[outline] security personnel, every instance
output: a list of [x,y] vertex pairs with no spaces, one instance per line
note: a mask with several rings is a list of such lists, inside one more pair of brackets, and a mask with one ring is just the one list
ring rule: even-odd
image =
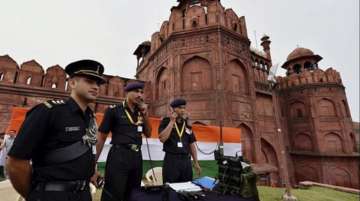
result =
[[193,177],[192,172],[191,160],[190,155],[192,156],[195,170],[197,175],[200,176],[201,172],[201,169],[197,159],[197,155],[195,143],[196,143],[196,139],[191,126],[189,122],[188,114],[186,110],[186,101],[180,98],[172,101],[170,105],[172,109],[172,113],[170,117],[163,118],[158,129],[160,141],[163,143],[163,151],[165,151],[165,156],[163,166],[163,183],[182,182],[191,181]]
[[112,146],[108,154],[105,172],[105,184],[101,198],[102,201],[124,201],[129,199],[130,192],[134,188],[139,188],[141,183],[142,173],[142,155],[141,151],[142,139],[142,133],[147,137],[149,137],[152,131],[148,122],[147,105],[143,103],[143,93],[144,84],[140,82],[133,82],[126,85],[125,89],[126,93],[126,100],[116,105],[110,106],[106,111],[102,122],[99,128],[96,160],[98,159],[108,134],[110,131],[112,134]]
[[89,182],[90,178],[94,173],[94,154],[92,150],[96,143],[96,136],[97,128],[93,111],[89,108],[89,104],[95,102],[99,92],[99,88],[105,81],[102,75],[104,71],[103,65],[96,61],[90,60],[81,60],[69,64],[64,70],[70,77],[68,81],[71,92],[69,99],[65,100],[50,100],[36,106],[27,112],[25,119],[10,151],[7,166],[11,182],[16,190],[28,201],[76,201],[91,201],[91,195],[89,189]]

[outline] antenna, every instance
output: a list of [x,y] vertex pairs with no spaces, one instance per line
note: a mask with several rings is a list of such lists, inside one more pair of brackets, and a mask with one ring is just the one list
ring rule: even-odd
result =
[[220,123],[220,137],[219,150],[221,155],[224,155],[224,150],[223,152],[224,147],[223,138],[223,124],[221,120]]
[[257,37],[256,30],[254,30],[254,35],[255,41],[256,49],[258,49],[258,44]]
[[224,157],[224,151],[223,134],[223,122],[221,121],[219,122],[220,132],[220,137],[219,142],[217,148],[214,152],[214,157],[217,162],[218,160],[218,163],[220,163],[222,158]]

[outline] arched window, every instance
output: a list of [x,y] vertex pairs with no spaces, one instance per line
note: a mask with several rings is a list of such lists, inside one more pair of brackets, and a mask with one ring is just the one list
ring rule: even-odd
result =
[[233,31],[237,32],[236,31],[238,30],[238,26],[235,22],[233,25]]
[[162,68],[159,72],[156,79],[157,87],[156,95],[156,99],[160,100],[162,99],[166,99],[168,96],[169,84],[168,79],[169,81],[169,77],[167,69],[164,67],[162,67]]
[[351,175],[348,170],[336,167],[333,168],[328,171],[331,172],[332,176],[330,178],[329,184],[334,185],[347,187],[351,187]]
[[295,64],[293,67],[293,71],[298,74],[301,72],[301,65],[299,64]]
[[312,70],[313,69],[313,65],[309,62],[307,61],[306,63],[305,61],[304,68],[308,70]]
[[302,118],[303,117],[303,113],[301,109],[296,109],[297,115],[298,118]]
[[29,85],[31,84],[31,81],[32,79],[30,75],[26,80],[26,84]]
[[341,153],[343,152],[342,139],[337,134],[333,133],[330,133],[326,135],[324,139],[325,143],[325,150],[326,152],[335,153]]
[[5,73],[1,72],[0,73],[0,80],[1,82],[4,78]]
[[300,134],[296,134],[294,140],[294,146],[296,150],[311,151],[312,151],[313,147],[313,143],[311,137],[308,135],[304,133],[298,133]]
[[241,129],[241,146],[243,158],[244,158],[252,162],[254,162],[255,161],[254,140],[253,134],[251,130],[247,125],[242,124],[238,127]]
[[192,20],[192,27],[195,28],[196,28],[198,24],[196,20]]
[[225,82],[226,88],[227,89],[236,94],[241,95],[249,95],[249,82],[246,70],[243,64],[235,60],[228,63],[225,67],[226,71],[225,72],[227,78]]
[[319,115],[322,116],[336,116],[336,108],[334,102],[327,99],[321,99],[319,102],[318,106],[319,110]]
[[262,68],[264,68],[264,64],[263,61],[260,61],[260,68],[264,69]]
[[185,62],[182,68],[182,91],[190,92],[191,91],[204,92],[202,91],[206,90],[212,89],[212,82],[211,67],[209,62],[205,59],[198,57],[194,57]]
[[290,106],[290,114],[291,118],[295,119],[299,118],[303,118],[307,116],[305,107],[304,103],[297,101],[293,103]]
[[52,89],[57,88],[57,84],[55,83],[54,82],[51,86],[51,88],[54,88]]
[[313,167],[309,164],[299,164],[295,171],[295,175],[297,182],[306,181],[312,181],[319,182],[319,170],[318,172],[317,168]]

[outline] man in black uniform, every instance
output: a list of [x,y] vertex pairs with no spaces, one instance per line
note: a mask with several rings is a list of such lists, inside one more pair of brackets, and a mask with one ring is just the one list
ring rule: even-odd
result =
[[142,173],[142,156],[141,152],[142,138],[142,133],[148,138],[152,132],[148,121],[147,108],[146,104],[143,103],[143,93],[144,84],[140,82],[134,82],[129,84],[125,87],[126,95],[126,100],[117,105],[110,106],[106,111],[102,122],[99,128],[96,159],[97,160],[101,152],[107,136],[110,131],[112,134],[112,146],[108,154],[105,173],[105,184],[101,198],[102,201],[124,201],[129,199],[130,192],[134,188],[139,188],[141,183]]
[[182,182],[191,181],[193,177],[192,172],[191,160],[190,155],[192,156],[195,170],[197,175],[200,176],[201,172],[201,169],[197,159],[197,155],[195,143],[196,143],[196,139],[189,122],[188,114],[186,110],[186,100],[178,98],[172,101],[170,105],[172,109],[172,113],[170,117],[163,118],[158,129],[160,141],[163,143],[163,150],[165,151],[165,155],[163,167],[163,183]]
[[16,190],[28,201],[76,201],[91,201],[91,195],[89,189],[89,182],[90,178],[94,173],[94,154],[92,150],[96,143],[96,136],[97,128],[93,111],[89,108],[89,104],[95,102],[97,96],[99,92],[99,85],[105,82],[102,76],[104,69],[100,63],[92,60],[80,60],[70,64],[64,69],[70,78],[68,81],[71,92],[69,100],[50,100],[36,106],[28,111],[25,119],[10,151],[7,166],[11,182]]

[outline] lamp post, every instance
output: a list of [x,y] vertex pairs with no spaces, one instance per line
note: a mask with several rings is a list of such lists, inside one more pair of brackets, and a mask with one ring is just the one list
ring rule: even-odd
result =
[[282,133],[282,131],[279,127],[277,130],[279,138],[281,149],[281,155],[283,174],[284,172],[283,178],[285,181],[285,191],[282,197],[283,199],[283,201],[297,201],[297,199],[295,196],[291,195],[291,186],[289,178],[289,174],[288,170],[286,153],[284,141]]

